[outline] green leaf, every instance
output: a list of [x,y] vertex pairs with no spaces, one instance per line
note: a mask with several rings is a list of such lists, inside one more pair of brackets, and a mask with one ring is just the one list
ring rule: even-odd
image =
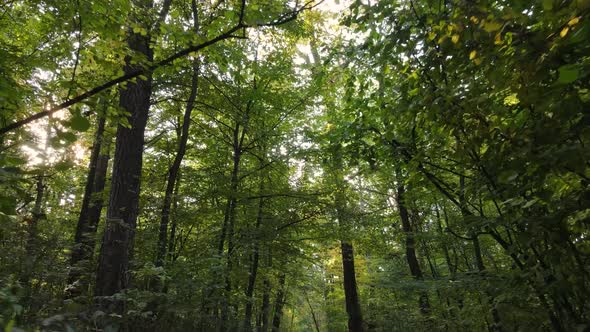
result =
[[67,171],[73,168],[74,166],[74,165],[71,161],[67,160],[66,161],[62,161],[57,163],[54,167],[55,170],[60,171]]
[[566,84],[571,83],[577,80],[579,76],[579,70],[577,66],[575,65],[564,65],[558,69],[559,74],[558,83],[562,84]]
[[549,11],[553,9],[553,0],[543,0],[543,8],[544,10]]
[[501,23],[497,22],[486,22],[483,27],[486,32],[493,32],[501,29],[503,25]]
[[12,215],[16,214],[16,199],[12,197],[1,197],[0,195],[0,212],[1,212],[8,215]]
[[77,140],[77,136],[74,133],[70,132],[66,132],[64,133],[60,135],[58,135],[66,141],[72,143],[76,141]]
[[417,88],[413,89],[408,92],[409,96],[414,96],[418,94],[420,90],[420,88]]
[[79,114],[75,114],[70,121],[70,127],[75,130],[78,131],[83,132],[87,131],[90,127],[90,122],[83,116]]
[[513,181],[518,177],[518,173],[516,171],[512,170],[507,170],[502,172],[501,172],[498,177],[499,182],[504,183],[509,183]]

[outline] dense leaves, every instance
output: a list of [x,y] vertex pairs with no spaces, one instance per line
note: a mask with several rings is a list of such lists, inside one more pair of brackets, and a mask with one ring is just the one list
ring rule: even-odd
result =
[[590,285],[588,229],[590,214],[590,75],[590,1],[498,1],[439,0],[319,2],[249,1],[85,1],[9,0],[0,6],[0,318],[3,330],[149,331],[584,331],[590,328]]

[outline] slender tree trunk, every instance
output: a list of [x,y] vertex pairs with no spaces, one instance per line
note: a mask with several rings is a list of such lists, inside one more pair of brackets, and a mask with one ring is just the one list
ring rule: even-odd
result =
[[[116,142],[106,227],[100,252],[96,281],[95,296],[110,296],[127,288],[129,283],[129,263],[132,252],[138,209],[144,140],[144,132],[148,117],[152,84],[152,74],[148,73],[145,80],[139,79],[135,82],[127,82],[126,88],[120,88],[120,107],[130,114],[126,117],[131,127],[120,124],[117,129]],[[141,34],[129,31],[128,44],[131,50],[143,56],[149,61],[153,61],[153,52],[150,46],[150,39],[149,35],[142,36]],[[125,74],[130,74],[139,69],[138,65],[133,65],[129,56],[124,69]],[[138,9],[151,9],[151,1],[138,1]],[[103,303],[103,307],[107,308],[107,303]],[[117,306],[112,308],[116,310],[121,308]]]
[[177,256],[175,252],[176,250],[176,239],[177,223],[177,219],[176,214],[178,210],[178,192],[179,194],[180,177],[181,175],[179,171],[177,178],[175,187],[173,195],[173,199],[172,222],[168,244],[168,259],[170,262],[174,262]]
[[[36,188],[35,203],[30,218],[26,218],[27,226],[27,239],[25,247],[25,256],[23,269],[19,277],[19,281],[24,289],[22,303],[26,309],[25,313],[36,311],[32,307],[32,290],[32,278],[35,265],[39,256],[38,225],[40,221],[46,218],[46,214],[43,210],[43,201],[46,195],[46,175],[44,171],[36,177]],[[52,131],[52,117],[50,116],[47,123],[44,149],[42,155],[44,161],[47,161],[48,153],[48,149]],[[25,315],[18,315],[20,324],[26,320]]]
[[238,177],[240,165],[241,153],[241,148],[239,144],[239,138],[240,126],[238,122],[233,129],[232,152],[232,171],[230,181],[229,195],[227,199],[226,207],[224,215],[224,219],[218,244],[218,255],[222,257],[226,240],[227,239],[229,244],[229,228],[233,221],[231,217],[236,208],[237,202],[237,198],[236,198],[239,181]]
[[66,291],[66,297],[71,298],[84,294],[89,283],[87,272],[91,270],[87,266],[80,266],[83,262],[87,265],[92,258],[96,241],[96,233],[102,210],[103,204],[103,191],[105,186],[109,157],[109,143],[104,134],[106,120],[105,111],[99,118],[94,143],[92,148],[85,190],[75,235],[74,244],[70,261],[70,270],[68,278],[68,288]]
[[344,282],[343,284],[345,296],[346,309],[348,317],[348,331],[353,332],[358,332],[363,331],[363,322],[357,287],[354,260],[354,252],[352,243],[346,239],[344,235],[350,222],[347,207],[346,197],[344,195],[345,182],[341,171],[343,167],[342,162],[341,150],[337,147],[333,155],[334,161],[335,182],[338,187],[335,193],[335,204],[337,216],[342,235],[341,236],[341,253],[343,268],[343,276]]
[[[220,330],[224,332],[229,316],[230,299],[232,286],[231,281],[232,257],[234,247],[233,240],[235,219],[237,212],[237,193],[239,181],[238,177],[240,165],[241,153],[241,147],[234,145],[233,168],[230,183],[230,196],[228,197],[228,201],[224,223],[226,234],[222,234],[219,248],[223,251],[224,238],[227,237],[226,267],[224,277],[225,291],[221,311],[221,325]],[[238,130],[235,130],[234,138],[238,138]]]
[[[479,272],[486,270],[482,257],[480,243],[476,232],[472,232],[470,235],[473,246],[474,251],[474,255],[476,266]],[[465,219],[473,214],[468,210],[467,206],[467,202],[465,196],[465,177],[461,175],[459,179],[460,183],[460,187],[459,200],[462,217]]]
[[[247,288],[245,293],[246,297],[245,313],[244,324],[244,330],[250,330],[253,305],[253,294],[257,276],[259,261],[259,239],[255,239],[251,263],[251,268],[250,270]],[[257,216],[255,228],[255,234],[258,234],[258,230],[260,229],[262,223],[263,217],[264,200],[262,197],[259,199]],[[262,177],[260,185],[260,195],[262,195],[264,190],[264,181]]]
[[236,219],[238,202],[237,197],[239,182],[240,165],[242,156],[244,143],[249,121],[249,115],[254,102],[250,99],[247,103],[246,109],[242,117],[241,122],[237,122],[234,128],[232,137],[233,157],[233,167],[230,182],[230,191],[223,225],[218,248],[219,255],[222,255],[225,239],[227,238],[226,266],[224,279],[225,283],[225,293],[221,313],[221,329],[224,329],[229,317],[229,308],[231,304],[231,293],[232,285],[231,280],[232,260],[232,256],[234,248],[234,230]]
[[[423,275],[415,251],[415,241],[413,232],[405,199],[405,186],[400,182],[397,188],[396,203],[397,203],[402,225],[402,229],[406,237],[406,257],[411,274],[416,280],[423,280]],[[430,306],[427,293],[423,290],[420,295],[419,302],[420,310],[422,314],[426,314],[430,311]]]
[[[493,324],[487,328],[493,332],[502,332],[503,330],[500,316],[495,303],[495,296],[489,291],[485,291],[488,303],[491,305],[491,311]],[[476,266],[480,274],[485,272],[486,270],[483,259],[478,234],[474,232],[471,235]],[[468,217],[472,215],[468,209],[465,194],[465,177],[461,175],[459,179],[460,185],[459,202],[462,216],[464,220]]]
[[279,281],[278,288],[275,301],[274,309],[274,313],[272,323],[272,331],[277,332],[279,331],[282,315],[282,311],[285,300],[285,278],[286,278],[285,274],[281,272],[279,276]]
[[173,199],[173,195],[181,164],[186,151],[187,141],[188,141],[192,110],[193,110],[197,94],[199,70],[199,66],[195,61],[193,68],[192,82],[190,95],[186,107],[183,120],[181,137],[179,141],[176,155],[172,165],[169,170],[168,175],[167,184],[162,207],[157,250],[157,255],[155,265],[160,266],[164,265],[164,260],[166,256],[168,237],[168,226],[170,218],[170,211]]
[[[442,241],[442,246],[443,252],[449,273],[449,278],[454,278],[456,270],[452,263],[451,264],[451,260],[448,247],[446,242],[443,238]],[[441,218],[439,208],[437,204],[435,209],[437,221],[437,229],[439,233],[440,236],[443,237],[444,236]],[[445,216],[446,218],[446,213]]]
[[[200,73],[200,68],[197,60],[193,60],[191,88],[184,114],[181,133],[175,158],[172,165],[169,170],[166,188],[162,207],[156,258],[155,266],[163,266],[166,255],[168,238],[168,226],[170,218],[170,212],[175,185],[178,180],[178,176],[181,164],[185,154],[188,139],[191,120],[191,115],[194,108],[198,90],[198,80]],[[194,22],[193,29],[198,34],[199,27],[198,10],[197,12],[196,0],[192,0],[193,22]]]
[[434,280],[439,278],[439,273],[435,264],[431,258],[430,251],[426,242],[422,240],[422,245],[426,259],[430,268],[431,274]]
[[310,310],[316,331],[316,332],[320,332],[320,327],[314,310],[311,304],[307,295],[306,293],[305,298],[307,303]]
[[24,266],[19,280],[24,289],[23,303],[28,306],[31,299],[32,291],[31,281],[34,268],[38,255],[37,256],[38,244],[38,223],[45,218],[45,214],[42,208],[46,187],[44,183],[45,175],[38,175],[36,183],[36,189],[35,204],[33,208],[31,217],[28,219],[24,219],[28,222],[27,229],[27,240],[25,248],[25,253]]
[[263,281],[263,293],[261,307],[261,316],[258,327],[257,326],[257,331],[262,332],[267,332],[269,327],[270,301],[270,295],[271,287],[270,282],[266,276]]

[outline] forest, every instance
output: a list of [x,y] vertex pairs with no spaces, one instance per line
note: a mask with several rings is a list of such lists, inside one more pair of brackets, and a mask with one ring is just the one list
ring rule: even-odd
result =
[[146,331],[321,332],[402,331],[581,332],[590,330],[590,0],[0,0],[0,331]]

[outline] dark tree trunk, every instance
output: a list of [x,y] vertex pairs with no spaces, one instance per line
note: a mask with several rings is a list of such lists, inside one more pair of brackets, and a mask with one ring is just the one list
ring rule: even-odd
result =
[[162,266],[166,257],[168,238],[168,226],[170,218],[170,213],[175,185],[177,180],[181,164],[186,151],[187,141],[188,141],[192,110],[193,110],[197,94],[199,70],[199,65],[195,62],[193,66],[193,70],[191,90],[184,114],[181,136],[179,140],[176,156],[169,170],[164,200],[162,207],[157,250],[157,254],[155,264],[157,266]]
[[243,150],[243,148],[249,121],[249,115],[253,105],[253,101],[251,99],[247,104],[245,112],[243,114],[241,121],[236,123],[232,134],[233,162],[233,167],[230,182],[230,191],[223,224],[218,247],[218,254],[222,255],[225,241],[227,238],[226,266],[224,279],[225,283],[225,294],[222,305],[221,312],[221,329],[224,329],[229,317],[229,308],[231,304],[231,293],[232,285],[231,280],[232,260],[232,256],[234,248],[234,230],[236,218],[238,202],[237,197],[238,191],[240,166]]
[[[128,82],[125,88],[120,88],[120,107],[130,114],[126,117],[131,127],[118,124],[109,203],[107,214],[107,222],[100,252],[96,281],[95,296],[110,296],[128,287],[129,279],[129,263],[132,252],[138,209],[144,140],[144,132],[148,116],[152,86],[152,76],[149,72],[145,80],[139,79],[135,82]],[[153,53],[150,47],[150,35],[143,36],[138,33],[129,32],[128,43],[131,50],[144,57],[149,61],[153,61]],[[139,69],[137,65],[131,65],[131,58],[126,58],[125,74],[129,74]],[[144,1],[140,7],[151,8],[150,2]]]
[[472,242],[474,250],[474,254],[477,268],[479,272],[482,272],[486,270],[483,260],[480,243],[477,234],[473,234],[472,237]]
[[[442,241],[442,247],[445,259],[449,273],[449,277],[453,279],[455,277],[456,269],[451,262],[451,260],[449,250],[445,239],[443,238]],[[435,208],[437,220],[437,228],[440,236],[443,237],[443,234],[444,236],[440,213],[438,205],[437,204]],[[446,212],[445,214],[445,220],[446,218]]]
[[99,117],[94,143],[92,148],[87,179],[75,236],[70,263],[71,268],[68,278],[68,288],[65,295],[69,298],[72,298],[84,294],[87,290],[89,282],[87,273],[90,271],[88,264],[92,258],[94,251],[96,240],[96,233],[102,211],[103,203],[103,191],[105,186],[109,157],[109,144],[108,140],[104,135],[106,119],[104,114]]
[[271,286],[268,278],[264,278],[263,283],[263,293],[260,314],[260,319],[259,324],[257,327],[257,331],[262,332],[267,332],[269,323],[270,305],[270,294]]
[[346,308],[348,316],[348,328],[349,332],[358,332],[363,331],[361,310],[358,296],[355,271],[353,245],[344,241],[341,241],[341,247],[343,266],[344,289],[345,295]]
[[346,309],[348,317],[348,330],[351,332],[358,332],[363,331],[363,322],[357,287],[354,260],[354,252],[352,243],[348,240],[344,238],[344,234],[348,231],[349,221],[349,217],[347,209],[347,202],[344,193],[345,183],[342,172],[343,166],[341,152],[338,145],[333,154],[334,159],[333,164],[335,175],[335,182],[338,187],[335,193],[335,206],[341,234],[341,255],[343,267],[343,276],[344,282],[343,284],[345,296]]
[[[495,332],[502,332],[503,330],[500,316],[495,303],[495,296],[490,291],[486,290],[487,299],[491,306],[491,310],[493,323],[489,328],[490,331]],[[479,273],[485,272],[486,268],[484,264],[478,234],[472,231],[471,236],[474,252],[475,263]],[[460,186],[459,199],[461,214],[464,219],[472,215],[468,209],[465,194],[465,177],[460,175],[459,181]]]
[[[470,235],[473,246],[474,251],[474,255],[476,266],[479,272],[486,270],[482,257],[480,243],[476,232],[472,232]],[[467,206],[467,202],[465,196],[465,176],[460,176],[459,180],[460,184],[460,188],[459,199],[461,213],[464,220],[473,214],[468,210]]]
[[[175,185],[176,184],[181,164],[185,154],[188,139],[191,120],[191,116],[195,103],[198,91],[198,81],[200,70],[197,60],[193,60],[191,88],[184,114],[181,133],[175,158],[172,165],[169,170],[164,199],[162,207],[156,258],[155,266],[163,266],[166,255],[168,239],[168,226],[170,218],[170,212]],[[199,23],[196,1],[192,0],[192,4],[194,29],[195,33],[198,33]]]
[[176,252],[176,239],[177,223],[177,219],[176,214],[178,210],[178,196],[180,180],[180,172],[177,177],[175,189],[173,195],[173,209],[172,216],[173,214],[172,222],[168,244],[168,258],[170,262],[174,262],[178,256]]
[[[250,330],[253,305],[254,304],[253,299],[254,289],[256,281],[258,269],[259,261],[259,240],[257,237],[254,241],[254,246],[252,254],[251,267],[249,275],[247,288],[245,293],[246,297],[245,313],[244,322],[244,330]],[[255,227],[255,233],[257,235],[262,223],[263,217],[264,200],[262,197],[259,199],[257,216]],[[259,194],[262,195],[264,190],[264,181],[265,180],[261,179]]]
[[[218,250],[222,256],[225,239],[227,238],[226,267],[224,277],[224,287],[225,291],[221,311],[221,331],[224,331],[229,315],[230,299],[232,286],[231,282],[232,256],[234,243],[233,245],[234,226],[237,210],[237,193],[239,181],[238,177],[240,165],[241,153],[241,149],[238,145],[234,145],[233,162],[233,168],[230,183],[230,195],[228,199],[222,232],[218,249]],[[237,142],[239,126],[236,126],[236,130],[234,132],[234,142]]]
[[279,281],[278,288],[275,301],[275,305],[274,314],[272,322],[272,331],[277,332],[279,331],[282,315],[282,311],[285,300],[285,279],[286,277],[284,273],[280,273],[279,277]]
[[[405,245],[406,249],[406,257],[411,274],[416,280],[423,280],[423,275],[415,251],[415,241],[413,232],[405,199],[405,187],[400,182],[397,188],[396,203],[397,203],[402,225],[402,230],[406,237],[406,241]],[[421,313],[425,314],[429,312],[430,308],[427,292],[422,291],[419,300],[419,304]]]

